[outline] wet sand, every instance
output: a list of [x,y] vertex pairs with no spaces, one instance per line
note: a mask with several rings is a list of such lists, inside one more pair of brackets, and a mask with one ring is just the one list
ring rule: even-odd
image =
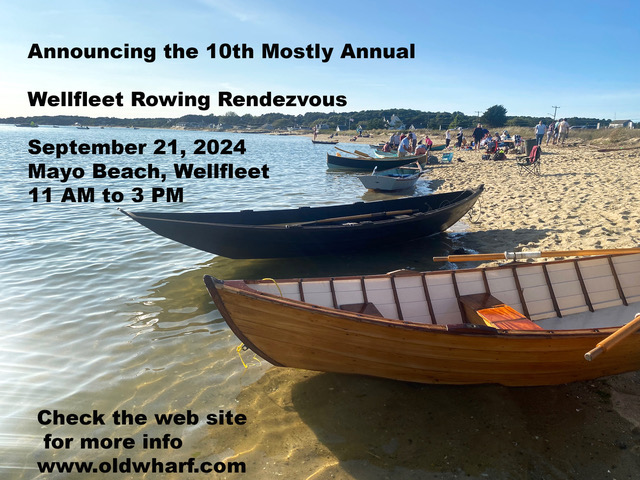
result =
[[[263,377],[242,392],[237,400],[251,420],[242,437],[232,434],[217,441],[229,446],[258,478],[331,479],[457,479],[637,479],[640,471],[640,372],[555,387],[511,388],[496,386],[447,386],[419,385],[371,378],[272,368],[263,365],[249,368],[266,369]],[[453,165],[432,168],[427,175],[441,191],[458,190],[484,183],[486,189],[477,208],[466,218],[470,230],[458,240],[463,248],[485,253],[509,250],[543,250],[632,247],[640,245],[640,213],[637,181],[640,176],[640,149],[600,153],[580,139],[570,139],[565,146],[543,146],[542,176],[522,175],[512,154],[504,161],[482,161],[480,151],[454,151]]]
[[246,388],[237,399],[250,420],[242,437],[233,431],[226,437],[218,435],[215,440],[237,452],[231,459],[246,461],[249,478],[348,479],[374,480],[393,479],[636,479],[640,470],[640,376],[638,372],[592,381],[552,387],[512,388],[497,386],[451,386],[421,385],[364,377],[270,368],[259,381]]

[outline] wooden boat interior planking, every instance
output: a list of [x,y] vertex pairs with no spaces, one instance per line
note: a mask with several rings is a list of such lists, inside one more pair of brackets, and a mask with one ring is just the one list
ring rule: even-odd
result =
[[620,325],[631,319],[612,315],[611,325],[602,325],[602,315],[595,324],[583,323],[588,316],[572,321],[565,319],[570,316],[640,302],[640,254],[573,259],[550,263],[520,263],[510,268],[491,267],[465,270],[440,271],[425,273],[402,271],[384,275],[311,279],[278,280],[278,282],[246,281],[250,287],[263,292],[330,308],[342,308],[353,311],[360,305],[363,310],[370,304],[369,310],[385,318],[421,324],[451,325],[470,322],[463,306],[470,295],[489,294],[536,324],[534,328],[559,329],[593,328]]

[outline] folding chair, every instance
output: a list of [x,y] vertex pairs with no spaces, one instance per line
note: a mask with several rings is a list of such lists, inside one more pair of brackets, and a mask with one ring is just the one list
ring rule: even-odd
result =
[[441,163],[451,163],[453,158],[453,152],[447,152],[449,153],[444,153],[442,156],[440,164]]
[[532,147],[530,154],[527,156],[516,156],[517,165],[518,165],[520,174],[531,174],[539,176],[541,175],[541,148],[537,145]]

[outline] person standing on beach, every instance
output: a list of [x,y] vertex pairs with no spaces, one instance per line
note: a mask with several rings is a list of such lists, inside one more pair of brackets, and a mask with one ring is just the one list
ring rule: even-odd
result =
[[410,132],[409,132],[407,136],[409,137],[410,143],[410,149],[412,152],[416,150],[415,149],[417,144],[417,135],[412,131]]
[[477,127],[473,130],[472,135],[474,139],[475,150],[479,150],[479,144],[482,139],[484,135],[482,125],[477,123]]
[[450,144],[451,140],[451,134],[449,129],[447,129],[445,133],[445,148],[448,148]]
[[548,127],[547,130],[547,134],[546,145],[548,145],[550,140],[554,137],[555,127],[555,121],[552,121]]
[[462,141],[463,143],[464,136],[463,132],[462,127],[458,127],[457,139],[456,143],[456,147],[460,150],[462,146]]
[[542,142],[542,140],[546,131],[546,127],[543,123],[541,119],[534,129],[536,137],[536,143],[539,147],[540,146]]
[[410,140],[408,136],[404,136],[400,142],[398,148],[398,157],[401,157],[409,155],[411,153],[411,149]]
[[563,146],[568,135],[569,129],[569,125],[566,119],[561,119],[561,120],[558,126],[558,144],[560,144],[560,142]]
[[429,151],[430,151],[433,145],[433,141],[430,139],[428,135],[425,136],[424,144],[428,152]]

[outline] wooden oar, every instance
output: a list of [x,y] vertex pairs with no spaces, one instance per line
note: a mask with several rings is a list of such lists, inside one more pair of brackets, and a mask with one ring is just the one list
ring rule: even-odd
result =
[[474,261],[507,260],[512,260],[532,258],[562,257],[569,256],[588,256],[601,255],[624,254],[640,253],[640,248],[621,248],[619,249],[572,250],[539,252],[541,251],[521,252],[511,252],[480,254],[475,254],[453,255],[441,257],[433,257],[433,261],[446,261],[451,262]]
[[361,152],[356,151],[354,152],[349,151],[342,149],[338,147],[333,147],[336,149],[342,152],[347,153],[351,155],[355,154],[359,156],[363,156],[367,158],[373,158]]
[[357,150],[355,150],[354,153],[359,154],[357,155],[364,156],[370,158],[374,158],[369,155],[363,152],[361,152]]
[[402,210],[384,212],[376,212],[365,214],[354,215],[348,216],[327,218],[314,221],[290,224],[292,226],[304,226],[320,224],[351,221],[356,220],[362,220],[370,218],[382,217],[413,214],[420,211],[416,209]]
[[640,314],[636,314],[635,318],[612,334],[607,337],[596,345],[596,347],[583,355],[587,361],[591,361],[601,354],[609,350],[622,341],[640,329]]

